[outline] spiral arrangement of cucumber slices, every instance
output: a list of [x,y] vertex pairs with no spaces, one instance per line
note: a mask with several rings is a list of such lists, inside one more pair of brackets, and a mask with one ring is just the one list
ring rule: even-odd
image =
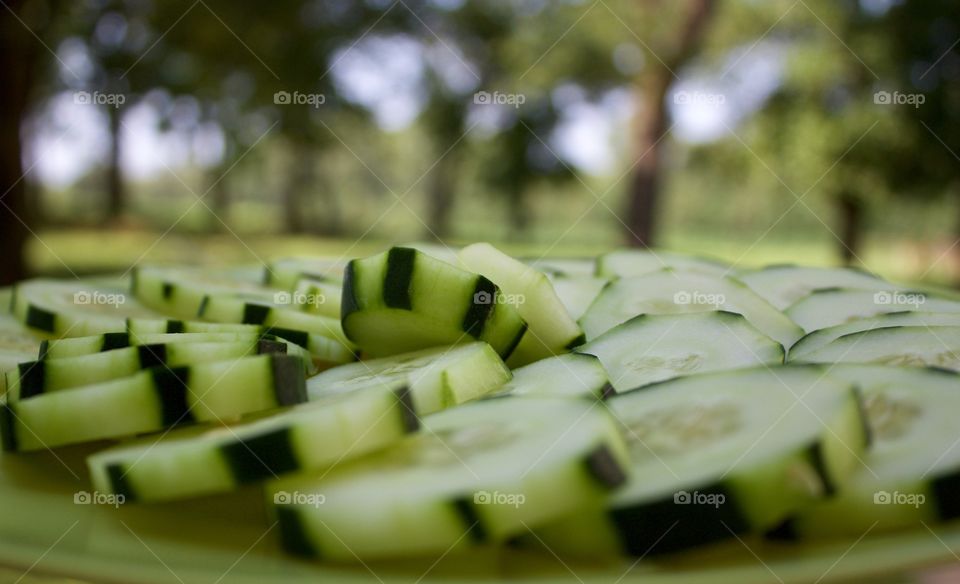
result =
[[619,250],[594,258],[515,259],[485,243],[458,248],[417,242],[363,258],[286,257],[256,268],[139,266],[128,285],[118,278],[83,281],[29,280],[0,295],[10,314],[0,316],[0,437],[6,457],[69,445],[91,443],[87,463],[94,490],[145,505],[252,489],[262,491],[278,543],[290,553],[325,561],[434,558],[504,545],[549,548],[549,556],[663,556],[745,536],[803,540],[861,536],[869,530],[902,530],[960,518],[960,429],[960,301],[946,294],[913,292],[856,269],[778,266],[749,270],[694,256],[647,250]]

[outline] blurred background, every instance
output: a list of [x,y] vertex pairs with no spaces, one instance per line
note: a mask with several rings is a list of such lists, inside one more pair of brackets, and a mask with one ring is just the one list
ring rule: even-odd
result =
[[492,241],[516,253],[593,254],[621,245],[647,245],[712,255],[746,266],[770,262],[857,265],[895,279],[954,286],[960,283],[960,12],[947,0],[279,0],[261,3],[214,0],[4,0],[0,20],[0,276],[4,284],[32,274],[81,274],[121,269],[142,261],[248,262],[284,254],[365,253],[392,241]]

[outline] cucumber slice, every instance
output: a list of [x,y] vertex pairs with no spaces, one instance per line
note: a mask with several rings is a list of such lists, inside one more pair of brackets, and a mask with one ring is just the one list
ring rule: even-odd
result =
[[335,283],[343,282],[343,273],[349,258],[319,257],[291,257],[282,258],[269,262],[264,272],[264,281],[266,285],[283,290],[292,290],[299,280],[306,278]]
[[290,298],[291,303],[299,307],[305,312],[325,316],[339,320],[340,314],[342,284],[311,278],[303,278],[298,281]]
[[641,315],[617,326],[577,350],[597,356],[609,373],[613,387],[619,392],[647,384],[685,375],[769,364],[783,364],[784,350],[780,344],[758,331],[739,314],[722,311],[673,315]]
[[162,318],[161,316],[136,302],[129,294],[120,289],[98,287],[77,281],[63,281],[44,279],[34,279],[19,283],[14,288],[11,311],[20,322],[33,330],[52,336],[89,336],[123,329],[126,318]]
[[785,309],[810,293],[817,290],[835,288],[859,289],[876,291],[897,289],[895,285],[869,273],[853,268],[838,268],[808,267],[792,265],[772,265],[757,270],[742,273],[737,277],[755,292],[780,310]]
[[140,335],[123,332],[117,332],[87,337],[77,337],[44,341],[39,348],[39,359],[61,359],[91,355],[106,351],[150,344],[226,343],[243,342],[255,342],[264,338],[272,341],[272,337],[262,335],[257,332],[215,333],[161,333]]
[[833,489],[857,469],[868,440],[861,409],[853,384],[825,376],[825,367],[782,367],[732,371],[679,378],[613,397],[603,403],[623,423],[631,457],[630,480],[599,508],[584,508],[538,532],[547,547],[561,554],[600,556],[620,552],[636,556],[652,556],[669,553],[732,537],[736,533],[765,530]]
[[876,329],[844,335],[822,347],[811,351],[798,358],[796,362],[821,363],[855,363],[904,366],[931,366],[960,371],[960,327],[899,326],[895,327]]
[[862,393],[874,444],[864,458],[865,468],[859,471],[833,496],[805,509],[775,532],[775,536],[791,538],[842,536],[860,537],[868,531],[884,531],[907,527],[915,527],[960,517],[957,492],[960,481],[960,432],[957,427],[956,412],[960,410],[960,375],[939,369],[903,368],[876,366],[839,365],[830,369],[830,375],[856,383]]
[[750,324],[785,347],[789,347],[802,336],[803,331],[785,316],[739,281],[730,277],[719,277],[689,272],[664,270],[644,276],[617,280],[612,282],[602,291],[580,321],[589,340],[594,339],[611,328],[639,314],[671,314],[722,310],[742,314]]
[[808,332],[839,325],[858,319],[893,313],[908,311],[918,311],[952,313],[960,313],[960,302],[922,292],[909,291],[830,289],[815,291],[790,306],[785,312],[791,319]]
[[904,312],[884,314],[879,316],[854,320],[847,323],[813,331],[802,338],[789,350],[788,361],[798,360],[807,354],[828,344],[844,335],[875,329],[902,326],[924,326],[928,327],[951,326],[960,326],[960,313],[909,312]]
[[7,401],[12,402],[21,399],[27,399],[44,393],[90,385],[132,375],[143,369],[165,365],[171,367],[237,359],[251,355],[273,353],[286,354],[287,345],[273,340],[257,339],[252,341],[175,344],[148,344],[74,357],[23,362],[18,365],[18,369],[7,373]]
[[[318,334],[277,326],[264,326],[249,324],[221,323],[174,320],[150,320],[128,319],[126,331],[141,338],[149,334],[172,333],[208,334],[213,333],[255,333],[262,336],[272,335],[308,350],[316,363],[328,366],[356,361],[357,356],[352,348],[335,339]],[[291,320],[285,312],[283,320]]]
[[287,355],[261,355],[237,360],[170,368],[163,366],[149,369],[128,377],[64,391],[43,394],[0,405],[0,435],[5,451],[27,451],[156,431],[182,423],[197,421],[230,420],[246,414],[304,402],[307,398],[301,360]]
[[609,281],[605,278],[582,276],[571,277],[567,276],[553,276],[552,281],[554,291],[566,308],[569,315],[575,320],[579,320]]
[[350,262],[347,266],[343,290],[342,323],[345,334],[371,356],[387,356],[426,348],[475,340],[486,341],[505,359],[511,354],[525,332],[526,325],[514,305],[492,301],[502,296],[499,288],[485,277],[471,273],[412,249],[395,247],[385,253]]
[[401,383],[409,388],[414,411],[417,415],[426,415],[466,401],[474,400],[500,388],[511,376],[510,371],[492,348],[485,343],[475,342],[466,345],[425,350],[335,367],[307,380],[307,391],[311,401],[369,386]]
[[206,297],[215,294],[255,298],[266,302],[271,301],[278,290],[263,287],[257,283],[240,279],[229,273],[213,272],[204,268],[169,268],[154,266],[139,266],[133,273],[131,291],[138,300],[148,307],[161,313],[184,319],[196,318]]
[[497,395],[513,395],[587,397],[605,399],[615,392],[609,382],[607,374],[599,359],[591,355],[576,353],[569,353],[541,360],[513,371],[513,379],[505,384]]
[[610,488],[623,483],[624,451],[613,420],[586,400],[518,397],[477,401],[426,418],[425,430],[382,452],[336,468],[321,478],[295,477],[274,482],[267,487],[269,501],[278,520],[284,546],[291,552],[333,560],[362,561],[375,558],[442,554],[485,542],[498,542],[589,503],[598,501]]
[[204,298],[198,313],[202,319],[219,323],[256,325],[283,328],[321,335],[339,342],[349,349],[352,345],[345,335],[338,320],[317,314],[309,314],[290,307],[278,306],[270,302],[225,295],[212,295]]
[[6,372],[15,371],[20,362],[29,361],[35,358],[41,346],[41,340],[10,315],[0,312],[0,395],[6,391]]
[[733,270],[728,265],[716,260],[670,252],[633,249],[621,249],[599,256],[596,262],[596,275],[608,277],[632,277],[650,274],[668,268],[705,274],[721,277],[727,276]]
[[548,258],[529,259],[525,259],[524,262],[539,271],[547,274],[552,277],[559,277],[586,278],[593,277],[596,273],[596,259],[592,257],[546,257]]
[[516,300],[516,307],[520,315],[527,323],[528,329],[507,361],[511,367],[524,365],[543,358],[567,352],[571,348],[583,343],[583,333],[573,318],[569,315],[545,274],[508,256],[487,243],[479,243],[465,247],[459,254],[460,262],[468,269],[489,279],[502,289],[505,301]]
[[94,488],[100,492],[123,495],[126,501],[157,502],[231,491],[241,486],[288,473],[324,468],[390,445],[417,428],[417,418],[409,415],[409,395],[405,386],[393,387],[374,387],[327,397],[318,402],[296,406],[265,417],[222,427],[186,428],[170,432],[159,438],[150,438],[104,450],[87,458]]

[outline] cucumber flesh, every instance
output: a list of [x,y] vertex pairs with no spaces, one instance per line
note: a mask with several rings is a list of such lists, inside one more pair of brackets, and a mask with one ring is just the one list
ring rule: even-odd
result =
[[318,478],[308,476],[277,480],[268,485],[268,502],[277,518],[284,545],[290,552],[332,560],[360,561],[401,556],[440,556],[488,542],[499,542],[599,499],[610,489],[622,483],[625,451],[613,423],[606,414],[585,400],[517,397],[478,401],[428,417],[422,431],[381,452],[338,467]]
[[607,373],[600,361],[592,355],[576,353],[570,353],[544,359],[514,370],[512,379],[501,388],[497,395],[508,395],[517,396],[522,395],[564,397],[589,397],[597,399],[605,399],[615,392],[609,382]]
[[739,279],[778,309],[783,310],[814,291],[831,288],[841,288],[879,291],[897,289],[895,285],[869,273],[850,268],[835,268],[809,267],[790,265],[776,265],[740,274]]
[[640,386],[684,375],[768,364],[783,364],[784,347],[752,327],[740,314],[719,311],[670,315],[641,315],[615,327],[582,347],[577,351],[597,356],[609,373],[613,387],[621,392]]
[[960,327],[899,326],[895,327],[875,329],[844,335],[824,346],[804,354],[796,362],[823,363],[854,363],[918,367],[931,366],[960,371]]
[[905,312],[885,314],[874,317],[858,319],[842,324],[814,331],[806,335],[789,349],[788,360],[799,360],[805,355],[828,344],[833,341],[845,335],[875,329],[902,326],[923,326],[928,327],[951,326],[960,326],[960,313],[947,313],[915,312],[910,311]]
[[597,274],[606,277],[635,277],[654,273],[666,269],[673,269],[723,277],[728,275],[733,269],[718,260],[662,251],[628,249],[614,251],[600,256],[597,260]]
[[483,276],[469,272],[410,248],[393,248],[386,253],[350,262],[347,268],[343,291],[342,326],[347,336],[371,356],[388,356],[428,348],[480,340],[489,343],[504,359],[511,354],[526,330],[526,324],[514,305],[495,301],[503,296],[499,288]]
[[586,276],[552,276],[552,284],[556,293],[572,318],[579,320],[609,281],[605,278]]
[[6,373],[17,369],[18,364],[25,361],[29,361],[35,358],[41,346],[41,339],[9,315],[4,313],[0,313],[0,396],[6,392]]
[[853,320],[906,311],[919,311],[949,313],[960,313],[960,302],[922,292],[909,291],[832,289],[815,291],[790,306],[785,312],[789,317],[807,332],[818,330],[847,323]]
[[945,370],[924,368],[903,368],[865,365],[838,365],[830,369],[830,375],[856,383],[862,393],[874,444],[864,457],[865,468],[860,470],[833,496],[803,510],[776,531],[776,536],[798,538],[844,536],[859,537],[868,531],[885,531],[934,523],[960,517],[956,494],[960,478],[960,434],[956,422],[956,412],[960,410],[960,375]]
[[174,430],[159,438],[151,437],[105,450],[87,458],[93,485],[99,492],[123,495],[126,502],[156,502],[232,491],[240,486],[291,473],[325,468],[390,445],[417,428],[416,418],[410,418],[407,388],[383,386],[367,388],[328,397],[314,403],[298,405],[259,419],[220,427],[207,426]]
[[236,360],[170,368],[165,366],[155,367],[127,377],[64,391],[46,393],[0,405],[0,435],[5,451],[28,451],[162,430],[183,423],[209,421],[231,421],[243,415],[307,401],[301,360],[285,355],[261,355]]
[[307,383],[307,391],[311,401],[369,386],[401,383],[409,389],[413,412],[418,415],[430,414],[454,405],[482,397],[500,388],[511,376],[510,371],[492,348],[485,343],[475,342],[466,345],[425,350],[335,367],[309,379]]
[[195,319],[205,299],[211,295],[223,295],[270,301],[279,290],[267,288],[255,282],[237,278],[233,274],[213,272],[205,268],[167,268],[155,266],[141,266],[134,271],[131,289],[135,297],[146,306],[163,314],[183,319]]
[[546,274],[551,277],[576,278],[586,278],[593,277],[596,273],[596,260],[592,257],[543,257],[545,258],[529,259],[525,260],[526,263],[535,269]]
[[631,457],[630,481],[610,496],[605,505],[581,510],[540,530],[539,537],[557,553],[596,556],[624,553],[636,556],[657,556],[732,537],[734,533],[761,532],[831,491],[857,469],[868,441],[859,400],[852,383],[825,377],[825,368],[778,367],[722,372],[675,379],[616,396],[603,403],[623,425]]
[[327,316],[306,313],[294,307],[274,304],[274,295],[268,301],[227,295],[210,295],[203,298],[198,314],[199,318],[217,323],[255,325],[270,328],[281,328],[324,336],[340,343],[345,347],[352,347],[350,341],[346,338],[338,320]]
[[468,269],[481,274],[501,288],[507,302],[511,298],[516,299],[518,312],[528,325],[526,332],[507,362],[511,367],[524,365],[543,358],[567,352],[572,347],[583,343],[583,333],[576,321],[571,317],[545,274],[503,253],[487,243],[479,243],[465,247],[459,254],[460,263]]
[[580,321],[588,340],[592,340],[613,327],[639,314],[673,314],[722,310],[742,314],[750,324],[785,347],[790,347],[804,332],[788,318],[736,279],[668,269],[638,277],[624,278],[612,282],[601,292]]
[[[297,283],[289,297],[292,304],[299,307],[305,312],[334,318],[339,320],[340,315],[342,284],[310,278],[302,278]],[[287,298],[281,294],[278,298]]]
[[292,290],[299,280],[306,278],[334,283],[342,282],[344,269],[350,258],[322,257],[291,257],[289,258],[282,258],[269,262],[264,271],[263,283],[274,288],[285,290]]

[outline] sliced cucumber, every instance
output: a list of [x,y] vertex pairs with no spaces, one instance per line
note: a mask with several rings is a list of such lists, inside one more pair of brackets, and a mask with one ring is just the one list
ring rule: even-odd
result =
[[512,298],[520,315],[528,325],[527,331],[507,362],[511,367],[524,365],[543,358],[567,352],[573,347],[582,343],[585,337],[577,322],[570,316],[546,275],[533,268],[514,259],[486,243],[479,243],[465,247],[459,254],[460,262],[471,271],[479,273],[494,282],[504,292],[504,301],[509,302]]
[[22,281],[14,288],[11,311],[19,321],[31,329],[52,336],[89,336],[123,329],[126,318],[163,318],[156,313],[142,306],[121,289],[98,287],[78,281],[63,281],[43,279]]
[[0,312],[0,395],[6,391],[6,372],[15,371],[20,362],[29,361],[35,358],[42,344],[38,337],[8,314]]
[[340,314],[342,284],[311,278],[303,278],[297,282],[290,296],[291,303],[299,307],[306,312],[325,316],[339,320]]
[[317,314],[309,314],[292,307],[279,306],[271,302],[225,295],[212,295],[204,298],[198,313],[200,318],[217,323],[256,325],[272,328],[276,327],[316,334],[338,341],[346,347],[352,348],[352,343],[346,338],[338,320]]
[[513,379],[505,384],[496,395],[515,395],[587,397],[605,399],[614,393],[613,387],[609,384],[607,373],[599,359],[591,355],[576,353],[569,353],[537,361],[513,371]]
[[610,277],[634,277],[653,273],[668,268],[724,277],[732,271],[730,267],[717,260],[669,252],[633,249],[621,249],[599,256],[596,262],[596,273],[601,276]]
[[310,398],[314,400],[368,386],[401,383],[409,388],[415,414],[424,415],[439,411],[445,408],[484,396],[500,388],[511,376],[510,371],[492,348],[485,343],[475,342],[466,345],[425,350],[335,367],[309,379],[306,387]]
[[546,258],[528,259],[524,262],[539,271],[547,274],[552,277],[563,277],[582,278],[593,277],[596,273],[596,260],[592,257],[544,257]]
[[344,270],[349,258],[319,257],[292,257],[283,258],[269,262],[264,273],[264,281],[268,286],[285,290],[292,290],[298,281],[304,278],[337,283],[342,282]]
[[580,276],[573,277],[567,276],[553,276],[552,281],[554,290],[573,319],[579,320],[609,281],[605,278],[598,277]]
[[755,292],[781,311],[812,292],[821,289],[838,288],[857,289],[877,291],[897,289],[895,285],[869,273],[851,268],[838,268],[808,267],[792,265],[775,265],[756,270],[742,273],[737,277]]
[[808,332],[839,325],[858,319],[893,313],[908,311],[918,311],[952,313],[960,313],[960,302],[922,292],[909,291],[830,289],[815,291],[790,306],[785,312],[791,319]]
[[919,367],[931,366],[960,371],[960,327],[899,326],[895,327],[875,329],[844,335],[824,346],[806,353],[796,362],[823,363],[855,363]]
[[44,341],[39,348],[39,359],[62,359],[96,354],[105,351],[109,351],[148,344],[228,343],[239,342],[256,342],[262,338],[273,339],[256,332],[214,333],[150,333],[141,335],[121,332],[85,337],[77,337]]
[[306,401],[305,381],[300,359],[284,355],[261,355],[236,360],[172,368],[164,366],[152,368],[128,377],[65,391],[42,394],[0,405],[0,434],[5,451],[27,451],[161,430],[182,423],[197,421],[232,420],[242,415]]
[[802,338],[789,350],[788,360],[798,360],[807,354],[828,344],[844,335],[875,329],[903,326],[924,326],[928,327],[951,326],[960,326],[960,313],[947,313],[915,312],[907,311],[854,320],[847,323],[813,331]]
[[614,281],[603,290],[581,319],[581,323],[589,341],[620,323],[640,314],[671,314],[722,310],[742,314],[750,324],[785,347],[790,347],[804,332],[785,316],[739,281],[729,277],[720,277],[667,269],[641,277],[625,278]]
[[486,278],[466,271],[411,248],[392,248],[389,252],[350,262],[347,266],[343,290],[342,325],[347,337],[372,356],[384,356],[474,340],[486,341],[504,358],[509,357],[525,332],[527,326],[513,305],[494,301],[502,296],[499,288]]
[[830,374],[857,384],[863,394],[867,417],[873,438],[873,446],[864,458],[865,468],[859,471],[833,496],[803,510],[776,532],[777,536],[808,538],[840,535],[858,537],[869,531],[882,531],[906,527],[919,527],[939,521],[960,518],[957,491],[960,480],[960,430],[957,425],[956,412],[960,411],[960,375],[939,369],[903,368],[876,366],[839,365],[831,368]]
[[613,397],[604,403],[623,424],[631,457],[631,479],[601,507],[583,509],[541,530],[539,537],[556,553],[597,556],[624,553],[636,556],[656,556],[768,528],[832,490],[858,468],[868,440],[859,402],[853,384],[825,376],[825,368],[782,367],[739,370],[679,378]]
[[425,430],[382,452],[336,468],[321,478],[297,477],[273,482],[268,489],[269,501],[278,520],[284,546],[291,552],[333,560],[362,561],[375,558],[443,554],[483,542],[498,542],[587,504],[598,501],[610,488],[623,483],[624,451],[613,420],[586,400],[518,397],[479,401],[433,415],[425,419]]
[[619,392],[651,383],[685,375],[769,364],[783,364],[784,350],[782,346],[753,327],[739,314],[721,311],[671,315],[641,315],[617,326],[577,350],[597,356],[609,374],[614,388]]
[[236,359],[256,354],[277,353],[286,354],[287,344],[273,340],[258,339],[251,341],[159,344],[154,343],[74,357],[23,362],[18,365],[18,369],[7,373],[7,402],[30,398],[44,393],[94,384],[133,375],[140,370],[164,365],[172,367]]
[[101,451],[88,459],[93,485],[99,492],[123,495],[126,501],[155,502],[231,491],[240,486],[288,473],[324,468],[390,445],[417,428],[417,418],[409,415],[409,394],[404,386],[393,387],[373,387],[327,397],[315,403],[302,404],[259,419],[221,427],[204,427],[175,430],[159,438],[149,438]]
[[196,318],[205,299],[210,295],[216,294],[271,301],[278,290],[266,288],[257,283],[235,277],[233,274],[211,271],[204,268],[168,268],[156,266],[141,266],[134,271],[131,290],[135,297],[145,305],[156,311],[179,318],[187,319]]

